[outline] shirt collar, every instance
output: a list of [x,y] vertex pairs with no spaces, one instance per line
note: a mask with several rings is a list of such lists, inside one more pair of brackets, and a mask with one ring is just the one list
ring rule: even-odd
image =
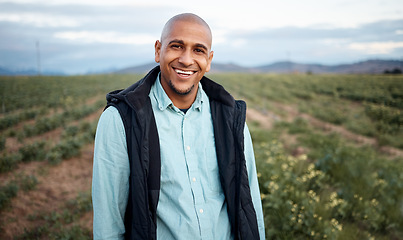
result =
[[[175,107],[163,88],[160,81],[160,74],[158,74],[157,78],[153,86],[152,87],[152,93],[153,93],[158,105],[158,108],[162,111],[168,108],[173,108],[178,110],[180,110]],[[202,103],[206,100],[207,96],[203,90],[202,87],[201,83],[199,81],[198,88],[196,98],[190,109],[195,109],[199,111],[201,111],[202,107]]]

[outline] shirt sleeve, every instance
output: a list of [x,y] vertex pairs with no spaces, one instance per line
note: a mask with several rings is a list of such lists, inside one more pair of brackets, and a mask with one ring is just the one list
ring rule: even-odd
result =
[[119,113],[115,107],[108,107],[102,114],[99,120],[96,133],[94,151],[93,173],[92,186],[92,196],[94,217],[93,222],[93,231],[94,239],[123,239],[125,230],[124,223],[124,217],[128,199],[129,185],[129,178],[130,170],[124,125]]
[[256,168],[255,160],[252,142],[251,136],[248,128],[245,123],[244,134],[244,144],[245,148],[244,150],[248,175],[249,179],[249,183],[251,192],[251,195],[257,218],[258,227],[259,231],[260,239],[265,239],[265,230],[263,213],[259,187]]

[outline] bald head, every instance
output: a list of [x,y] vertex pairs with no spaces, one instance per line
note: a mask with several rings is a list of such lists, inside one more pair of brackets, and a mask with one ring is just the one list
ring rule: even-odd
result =
[[212,35],[211,30],[209,26],[203,19],[196,15],[191,13],[184,13],[175,16],[168,20],[163,29],[161,35],[161,41],[162,43],[167,36],[168,36],[177,22],[186,22],[200,25],[200,27],[204,27],[207,30],[208,36],[207,36],[210,42],[210,47],[211,45],[212,39]]

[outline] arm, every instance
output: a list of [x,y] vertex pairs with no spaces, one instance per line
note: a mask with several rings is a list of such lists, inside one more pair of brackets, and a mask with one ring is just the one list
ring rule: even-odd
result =
[[125,132],[124,126],[119,113],[115,107],[108,107],[102,114],[98,123],[95,140],[94,155],[92,189],[92,196],[94,216],[93,229],[94,239],[123,239],[123,235],[125,231],[124,222],[124,217],[128,199],[129,183],[128,181],[130,172]]
[[260,239],[265,239],[265,230],[263,213],[259,187],[258,182],[256,168],[255,160],[251,136],[248,128],[245,123],[244,134],[244,140],[246,165],[249,179],[249,183],[251,192],[251,195],[256,214],[258,224]]

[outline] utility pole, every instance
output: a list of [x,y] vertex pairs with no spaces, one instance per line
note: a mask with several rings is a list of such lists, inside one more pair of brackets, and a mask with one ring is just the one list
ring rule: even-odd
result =
[[293,71],[291,60],[291,55],[290,51],[287,51],[286,53],[287,59],[288,69],[288,73],[292,73]]
[[40,75],[41,75],[41,69],[40,54],[40,50],[39,41],[36,41],[37,58],[37,74]]

